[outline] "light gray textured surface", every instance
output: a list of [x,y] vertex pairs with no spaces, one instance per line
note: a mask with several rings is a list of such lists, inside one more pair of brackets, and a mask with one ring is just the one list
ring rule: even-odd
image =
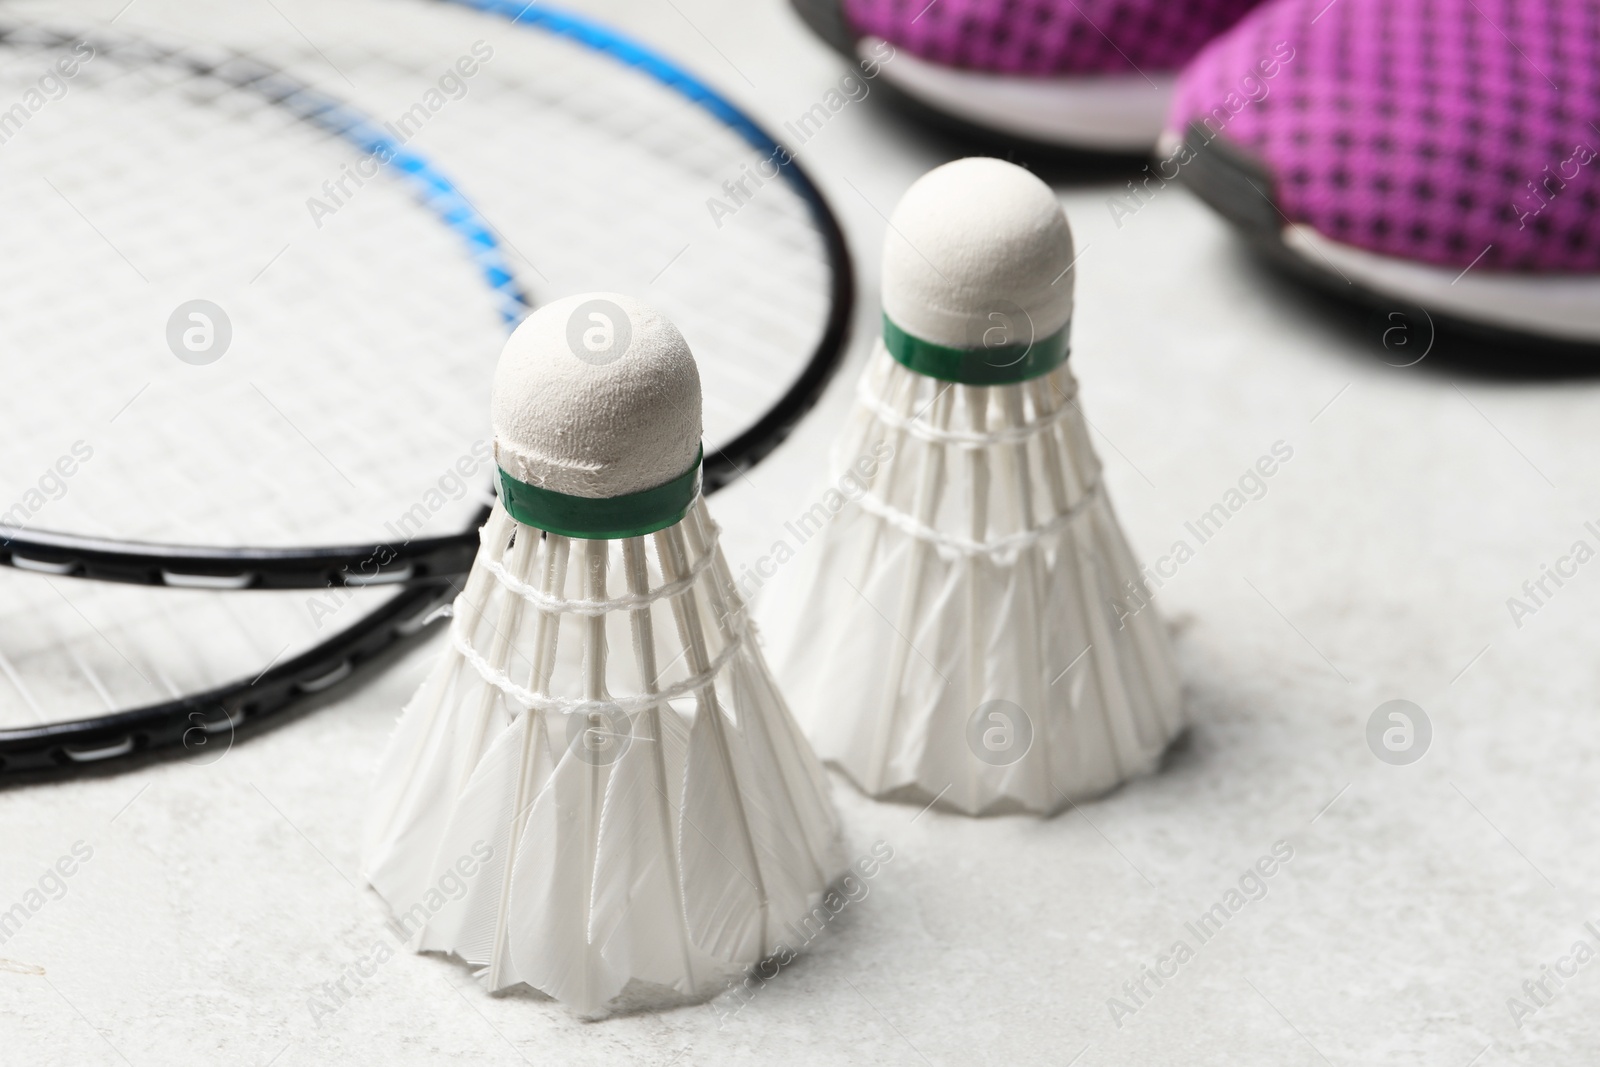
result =
[[[1582,538],[1600,506],[1589,485],[1596,388],[1588,383],[1518,385],[1457,378],[1431,360],[1402,371],[1378,363],[1378,341],[1332,327],[1246,260],[1222,224],[1180,189],[1167,189],[1118,229],[1106,208],[1111,183],[1062,188],[1081,253],[1074,358],[1117,506],[1138,552],[1154,560],[1280,440],[1294,455],[1159,592],[1158,605],[1176,627],[1193,731],[1162,774],[1060,818],[974,820],[871,803],[837,785],[853,855],[885,840],[896,856],[802,957],[750,1000],[586,1023],[534,996],[487,997],[457,964],[400,954],[383,961],[332,1014],[312,1014],[328,984],[389,943],[379,906],[355,875],[364,790],[399,706],[425,670],[426,650],[338,704],[237,748],[213,767],[167,764],[123,776],[0,793],[0,909],[11,904],[80,839],[94,850],[66,888],[0,948],[0,1063],[380,1064],[468,1063],[1403,1064],[1591,1063],[1600,1044],[1600,963],[1588,962],[1519,1029],[1506,1002],[1600,924],[1591,829],[1599,819],[1595,577],[1586,566],[1518,629],[1505,601]],[[864,280],[854,355],[823,406],[781,451],[713,502],[735,562],[764,552],[784,520],[805,509],[818,459],[841,415],[875,315],[877,250],[895,198],[945,151],[869,101],[847,105],[800,153],[845,220]],[[779,3],[612,2],[584,4],[702,70],[776,129],[818,99],[843,71]],[[1411,767],[1380,763],[1364,741],[1370,712],[1395,696],[1417,701],[1433,722],[1432,749]],[[1279,840],[1294,857],[1205,945],[1186,929]],[[1195,954],[1118,1027],[1107,1002],[1181,939]],[[315,5],[283,0],[282,7],[314,39]]]

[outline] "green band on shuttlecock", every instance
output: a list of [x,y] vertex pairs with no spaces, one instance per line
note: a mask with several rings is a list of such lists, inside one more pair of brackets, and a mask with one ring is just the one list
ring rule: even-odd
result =
[[688,471],[668,482],[639,492],[608,498],[588,498],[564,494],[518,480],[500,468],[501,502],[508,514],[519,523],[564,536],[594,540],[639,537],[672,526],[683,519],[698,490],[703,454],[703,446]]
[[1001,385],[1022,382],[1046,374],[1062,365],[1069,355],[1069,328],[1065,327],[1050,336],[1027,343],[987,347],[959,348],[935,344],[909,334],[885,315],[883,319],[883,337],[886,348],[897,361],[911,370],[941,380],[968,385]]

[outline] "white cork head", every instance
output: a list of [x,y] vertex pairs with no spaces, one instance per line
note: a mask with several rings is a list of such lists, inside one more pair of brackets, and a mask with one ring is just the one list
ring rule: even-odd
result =
[[497,464],[515,479],[571,496],[608,499],[659,486],[684,474],[695,462],[702,436],[700,378],[690,349],[676,327],[658,312],[624,295],[594,292],[560,299],[539,309],[519,325],[505,345],[493,379],[492,419]]
[[926,342],[956,348],[985,347],[985,334],[998,324],[1021,335],[1006,342],[1042,339],[1067,326],[1073,309],[1073,239],[1066,217],[1051,188],[1025,169],[997,159],[974,157],[947,163],[925,174],[908,189],[893,212],[884,250],[882,293],[885,314],[904,331]]

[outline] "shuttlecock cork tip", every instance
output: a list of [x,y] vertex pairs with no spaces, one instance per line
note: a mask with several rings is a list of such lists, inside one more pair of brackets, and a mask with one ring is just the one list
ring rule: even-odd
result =
[[517,327],[503,349],[493,380],[492,419],[497,464],[511,479],[549,494],[601,500],[626,497],[682,480],[697,466],[702,432],[701,385],[695,361],[680,331],[657,311],[628,297],[612,293],[590,293],[559,299],[536,311]]
[[1050,187],[1021,167],[996,159],[975,157],[947,163],[925,174],[907,190],[892,215],[885,244],[882,289],[887,334],[896,328],[919,343],[951,349],[1009,348],[1060,336],[1064,359],[1064,335],[1073,311],[1073,239],[1065,214]]

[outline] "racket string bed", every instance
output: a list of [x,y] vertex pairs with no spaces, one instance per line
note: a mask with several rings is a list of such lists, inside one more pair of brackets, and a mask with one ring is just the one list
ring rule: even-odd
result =
[[[796,361],[796,350],[835,351],[842,332],[840,291],[847,291],[847,269],[815,192],[794,166],[724,229],[713,228],[703,207],[720,169],[734,175],[752,153],[749,131],[669,91],[656,79],[624,66],[619,79],[611,51],[594,51],[497,26],[495,61],[484,64],[471,91],[419,132],[415,141],[451,160],[470,159],[471,205],[487,205],[479,223],[484,233],[504,235],[504,258],[527,276],[548,280],[552,290],[618,280],[617,252],[652,243],[639,235],[664,234],[631,273],[665,291],[654,298],[675,313],[728,388],[707,393],[711,485],[756,457],[753,446],[775,438],[773,419],[751,427],[750,412],[777,413],[787,423],[813,394],[830,360]],[[297,334],[276,341],[267,377],[236,375],[196,402],[191,386],[160,404],[165,383],[130,375],[101,405],[121,423],[156,404],[137,432],[165,419],[203,445],[186,449],[184,478],[204,486],[205,494],[176,492],[175,475],[157,493],[144,488],[163,464],[142,461],[122,446],[90,476],[95,481],[138,488],[141,498],[161,498],[163,513],[186,515],[201,545],[257,544],[276,527],[284,545],[316,545],[315,531],[341,532],[355,551],[308,553],[264,567],[259,586],[340,583],[378,542],[356,537],[408,512],[453,456],[443,453],[431,464],[395,464],[392,449],[376,450],[367,442],[393,443],[393,427],[437,418],[436,407],[481,410],[481,392],[409,388],[398,398],[372,389],[399,352],[405,365],[438,364],[443,355],[484,350],[484,330],[470,344],[438,335],[447,316],[459,333],[458,294],[447,292],[438,301],[450,314],[428,314],[427,330],[408,323],[376,335],[375,356],[357,350],[369,324],[350,311],[393,304],[380,297],[344,301],[316,330],[339,341],[286,366],[276,353],[308,348]],[[164,543],[139,555],[173,560],[168,566],[111,568],[108,560],[83,552],[82,570],[98,577],[151,581],[185,571],[183,545],[131,506],[118,511],[99,493],[78,493],[54,515],[92,498],[96,514],[65,525],[110,538]],[[659,160],[556,111],[527,108],[528,85],[555,82],[547,96],[582,97],[595,87],[610,88],[619,105],[602,109],[606,115],[647,115],[664,143],[688,146]],[[390,39],[356,54],[360,84],[388,100],[417,95],[414,74],[438,62],[439,46]],[[499,142],[520,123],[557,144],[561,167],[487,166],[483,145]],[[446,556],[434,561],[408,543],[395,546],[397,571],[410,564],[413,578],[459,572],[471,554],[439,548]],[[298,302],[341,270],[299,281],[306,269],[290,241],[279,303]],[[292,475],[297,497],[291,510],[255,492],[265,467]],[[375,181],[314,234],[320,242],[385,190]],[[602,156],[601,173],[643,175],[624,184],[595,180],[594,168],[576,170],[596,145],[630,164]],[[284,390],[288,378],[318,378],[355,360],[344,379],[317,390]],[[475,509],[456,506],[433,518],[437,532],[465,524]],[[459,355],[438,370],[456,381],[483,378]],[[73,562],[58,543],[20,557],[53,564]],[[297,214],[318,186],[314,180],[299,182],[291,205]],[[482,21],[463,14],[460,40],[485,31]],[[256,111],[290,127],[297,117],[273,106]],[[460,442],[476,416],[449,419]],[[375,259],[384,251],[363,248],[338,262]],[[353,485],[379,504],[351,508]],[[382,213],[385,219],[416,216],[391,203]],[[315,176],[337,175],[343,160],[332,158]],[[395,467],[407,469],[405,493],[396,489]],[[207,564],[199,575],[225,577],[228,569]],[[265,285],[278,275],[276,263],[251,285]],[[406,292],[438,293],[438,284],[417,284]],[[531,260],[546,260],[536,273],[521,255],[531,249]],[[431,272],[438,257],[430,245],[423,259]],[[499,69],[518,78],[484,81]],[[775,387],[795,387],[772,404]],[[150,452],[179,443],[158,438]],[[182,370],[157,351],[166,371]],[[116,257],[101,255],[120,271],[126,268]],[[289,514],[298,517],[293,529],[282,528]],[[690,167],[676,157],[701,157]],[[547,250],[562,252],[552,266]],[[341,68],[353,61],[340,51]],[[285,246],[266,247],[266,258]]]
[[[356,541],[385,497],[398,503],[415,494],[421,456],[386,449],[387,468],[350,444],[373,431],[371,407],[349,403],[385,381],[384,359],[418,366],[442,353],[461,375],[490,358],[501,327],[457,236],[408,205],[410,193],[398,183],[370,194],[385,203],[385,224],[321,241],[314,256],[296,256],[275,210],[240,211],[252,202],[291,208],[350,152],[306,118],[354,130],[326,97],[241,58],[189,57],[96,34],[83,38],[93,50],[59,103],[35,116],[7,147],[18,167],[12,191],[39,208],[35,226],[8,226],[10,260],[62,285],[50,300],[5,301],[5,318],[29,351],[49,351],[53,359],[28,361],[13,372],[15,406],[31,411],[44,441],[59,441],[64,423],[97,452],[66,499],[32,522],[150,541],[181,528],[203,545]],[[167,354],[149,320],[180,299],[163,291],[173,285],[218,288],[218,275],[245,273],[231,300],[236,355],[201,378]],[[63,314],[91,293],[75,278],[87,266],[103,271],[91,288],[101,300],[94,321],[63,328]],[[422,415],[424,406],[411,388],[380,397],[389,419]],[[428,408],[457,409],[456,426],[470,425],[467,395],[442,390]],[[385,309],[395,287],[418,294],[399,315]],[[85,142],[82,126],[107,126],[107,136]],[[198,100],[188,89],[197,83],[220,91]],[[389,259],[381,279],[367,266],[381,255]],[[457,508],[452,525],[470,518],[471,508]],[[318,381],[320,389],[296,388],[304,378]]]

